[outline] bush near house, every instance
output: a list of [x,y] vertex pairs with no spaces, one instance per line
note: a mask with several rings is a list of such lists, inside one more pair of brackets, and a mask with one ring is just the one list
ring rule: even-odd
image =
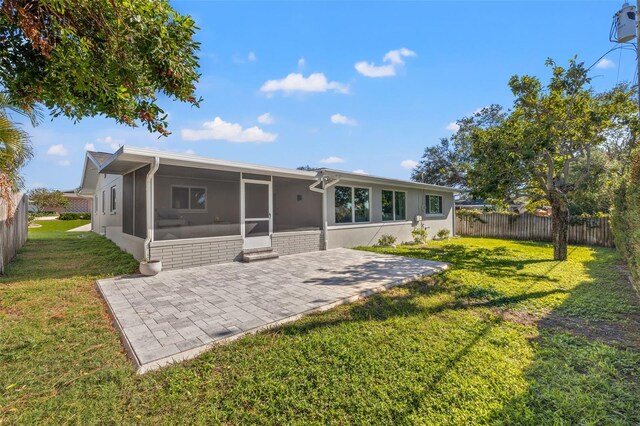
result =
[[413,228],[411,232],[414,239],[414,242],[418,244],[423,244],[427,242],[428,238],[428,233],[427,229],[421,226],[417,226]]
[[436,234],[436,237],[439,239],[448,239],[450,236],[450,230],[445,228],[442,228],[444,229],[440,229]]
[[69,212],[65,213],[60,214],[58,219],[61,220],[91,220],[91,213],[78,213]]
[[383,234],[379,239],[377,243],[377,246],[382,247],[389,247],[393,246],[396,242],[397,238],[394,236],[387,234]]
[[620,253],[624,256],[628,263],[632,275],[636,283],[640,283],[640,150],[637,150],[632,156],[632,164],[627,178],[621,179],[621,184],[616,195],[614,209],[612,216],[612,221],[615,243]]

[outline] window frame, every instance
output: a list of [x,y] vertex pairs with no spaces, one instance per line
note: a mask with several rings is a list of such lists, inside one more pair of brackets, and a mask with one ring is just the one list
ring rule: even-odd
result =
[[117,199],[116,201],[117,192],[116,185],[112,185],[110,188],[109,211],[110,214],[116,214],[117,210]]
[[[174,188],[179,188],[188,189],[188,208],[184,209],[185,208],[175,209],[179,212],[184,213],[207,213],[209,205],[208,198],[208,191],[206,186],[188,185],[184,185],[176,184],[171,186],[170,204],[172,209],[173,207],[174,196],[173,192]],[[191,208],[191,201],[192,203],[191,193],[192,189],[204,189],[205,201],[205,205],[204,209],[195,209]]]
[[101,213],[104,215],[106,212],[106,206],[105,208],[106,200],[106,190],[103,189],[101,195]]
[[99,211],[99,198],[97,194],[95,194],[94,197],[94,205],[93,209],[94,213],[98,213]]
[[[443,201],[443,197],[442,195],[430,194],[425,194],[425,215],[428,216],[444,216]],[[440,211],[435,213],[431,212],[430,209],[430,197],[438,197],[439,199],[439,203]]]
[[[334,224],[337,225],[364,224],[371,223],[372,221],[371,215],[372,211],[372,188],[364,186],[344,185],[334,185]],[[351,220],[348,222],[337,222],[335,214],[336,214],[335,191],[336,187],[349,188],[351,191]],[[355,212],[356,208],[355,203],[355,189],[360,189],[368,191],[368,216],[366,221],[355,221]]]
[[[407,196],[408,192],[403,190],[399,190],[383,188],[381,191],[381,222],[392,222],[407,221]],[[382,208],[382,192],[392,192],[392,213],[393,219],[384,219]],[[396,193],[405,193],[404,202],[405,218],[401,219],[397,219],[396,204]]]

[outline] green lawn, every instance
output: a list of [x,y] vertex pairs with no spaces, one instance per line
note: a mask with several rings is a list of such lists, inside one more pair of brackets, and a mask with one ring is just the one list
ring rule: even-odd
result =
[[571,247],[569,262],[551,262],[552,250],[548,245],[487,239],[462,239],[380,251],[451,262],[451,271],[274,330],[245,338],[209,352],[197,359],[142,376],[134,375],[94,286],[95,278],[132,271],[136,265],[129,256],[98,235],[40,231],[30,234],[30,240],[0,283],[0,424],[75,423],[340,424],[640,424],[640,323],[638,300],[625,277],[614,250]]
[[79,227],[86,224],[90,223],[90,220],[38,220],[36,219],[34,223],[42,226],[34,228],[30,228],[29,231],[30,235],[43,233],[44,234],[51,233],[57,231],[65,231]]

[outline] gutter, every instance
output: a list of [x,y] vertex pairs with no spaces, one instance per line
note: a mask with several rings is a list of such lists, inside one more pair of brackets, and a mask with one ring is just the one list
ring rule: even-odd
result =
[[153,221],[154,217],[153,213],[154,193],[154,176],[160,165],[160,158],[156,155],[152,160],[150,169],[146,177],[145,187],[146,193],[146,213],[147,235],[144,244],[144,260],[149,261],[150,251],[150,244],[154,236],[154,230]]

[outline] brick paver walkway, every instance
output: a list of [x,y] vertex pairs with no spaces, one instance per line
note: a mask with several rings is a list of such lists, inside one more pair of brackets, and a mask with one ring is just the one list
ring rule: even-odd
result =
[[216,344],[300,318],[303,314],[327,309],[409,281],[419,276],[429,275],[447,268],[445,263],[345,249],[332,250],[286,256],[278,259],[246,264],[236,262],[163,272],[154,277],[131,276],[98,281],[98,288],[105,299],[121,333],[126,347],[140,373],[171,363],[191,358]]

